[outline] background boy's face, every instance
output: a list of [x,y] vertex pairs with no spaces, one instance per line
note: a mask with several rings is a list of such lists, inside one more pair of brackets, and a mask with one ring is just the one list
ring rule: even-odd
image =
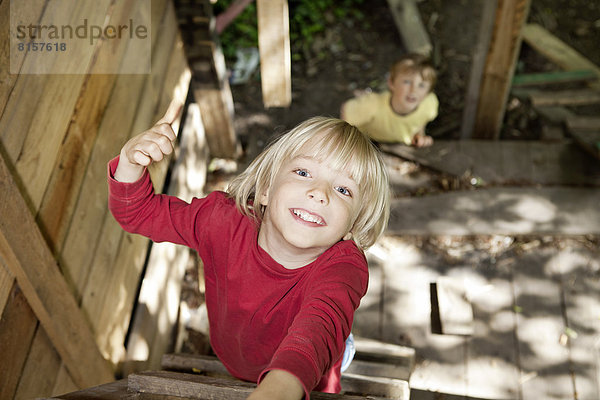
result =
[[329,158],[322,160],[311,157],[297,157],[284,163],[267,192],[261,198],[260,203],[267,206],[259,234],[259,244],[277,260],[277,255],[271,253],[281,251],[311,254],[312,260],[343,238],[349,238],[347,235],[353,224],[360,206],[360,196],[358,184],[346,172],[333,169]]
[[423,79],[420,72],[407,72],[409,71],[396,74],[394,78],[388,80],[388,86],[392,94],[392,99],[395,111],[403,114],[413,112],[429,92],[431,88],[431,83]]

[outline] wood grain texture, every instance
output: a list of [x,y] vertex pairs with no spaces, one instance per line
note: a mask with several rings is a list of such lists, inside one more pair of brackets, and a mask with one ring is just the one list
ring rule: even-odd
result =
[[112,372],[99,353],[90,330],[73,297],[23,198],[2,158],[0,165],[0,190],[7,200],[0,205],[0,253],[6,268],[14,275],[28,302],[48,334],[77,384],[83,387],[106,382],[114,379]]
[[[17,284],[14,284],[11,291],[7,304],[1,315],[0,324],[0,351],[3,361],[0,365],[0,398],[5,399],[12,399],[16,391],[22,369],[25,363],[35,332],[38,322],[36,317],[28,303],[25,296]],[[0,261],[4,263],[9,261],[4,259],[4,254],[0,251]]]
[[261,81],[263,97],[263,104],[267,107],[286,107],[290,105],[292,100],[291,91],[291,54],[289,36],[289,13],[287,0],[257,0],[258,36],[260,59]]
[[498,139],[502,122],[504,115],[511,82],[514,73],[516,60],[519,54],[521,43],[521,29],[528,17],[531,0],[499,0],[493,34],[484,69],[473,133],[473,137],[477,138]]

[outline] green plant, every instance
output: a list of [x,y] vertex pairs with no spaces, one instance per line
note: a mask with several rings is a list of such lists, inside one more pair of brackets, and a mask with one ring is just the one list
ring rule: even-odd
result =
[[[290,41],[293,60],[302,59],[310,54],[311,47],[317,37],[325,32],[328,27],[335,22],[347,19],[358,21],[364,20],[364,15],[357,7],[365,0],[289,0],[290,32]],[[258,36],[255,3],[251,3],[220,36],[221,45],[226,58],[230,61],[234,61],[236,48],[258,47]],[[233,0],[220,0],[215,3],[214,8],[215,15],[225,10]]]

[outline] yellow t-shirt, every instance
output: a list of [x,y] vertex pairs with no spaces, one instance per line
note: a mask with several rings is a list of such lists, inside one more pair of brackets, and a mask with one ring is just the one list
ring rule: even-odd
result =
[[347,101],[344,106],[344,117],[347,122],[355,126],[374,140],[381,142],[411,144],[413,137],[429,122],[437,117],[439,101],[436,95],[432,92],[427,95],[414,111],[406,115],[399,115],[392,110],[390,103],[391,92],[387,91],[379,93],[370,93]]

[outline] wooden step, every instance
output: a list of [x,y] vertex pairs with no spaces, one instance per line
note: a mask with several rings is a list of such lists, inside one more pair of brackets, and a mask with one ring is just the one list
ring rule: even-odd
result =
[[[343,393],[366,395],[399,400],[409,399],[410,391],[408,381],[414,357],[414,350],[402,347],[369,340],[363,341],[359,339],[359,343],[364,344],[367,350],[371,350],[369,346],[375,343],[380,343],[389,350],[386,354],[384,350],[371,351],[360,353],[357,346],[357,356],[378,357],[393,361],[389,364],[373,361],[353,360],[349,368],[342,376],[341,384]],[[161,367],[169,371],[201,373],[214,378],[233,379],[222,363],[214,356],[184,354],[164,354],[162,360]],[[407,357],[406,354],[412,354],[412,357]]]

